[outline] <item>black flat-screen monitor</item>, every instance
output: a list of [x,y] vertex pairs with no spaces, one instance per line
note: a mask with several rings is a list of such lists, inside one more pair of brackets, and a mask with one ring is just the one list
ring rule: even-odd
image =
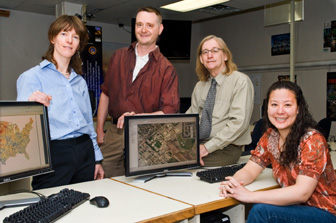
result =
[[47,109],[44,105],[36,102],[1,101],[0,102],[0,168],[0,184],[5,183],[24,178],[51,172],[52,168],[49,143],[50,140]]
[[182,176],[191,174],[181,172],[173,173],[170,171],[182,170],[199,167],[200,166],[199,151],[199,116],[196,114],[172,114],[168,115],[145,115],[125,116],[125,154],[126,176],[148,175],[145,177],[144,183],[147,181],[146,177],[152,178],[160,176],[172,175]]
[[[158,45],[162,54],[170,60],[190,60],[191,39],[192,23],[191,21],[177,20],[163,20],[162,23],[164,27],[163,31],[159,37],[157,41],[157,45]],[[132,43],[136,41],[135,30],[135,18],[132,18],[132,37],[131,39]]]

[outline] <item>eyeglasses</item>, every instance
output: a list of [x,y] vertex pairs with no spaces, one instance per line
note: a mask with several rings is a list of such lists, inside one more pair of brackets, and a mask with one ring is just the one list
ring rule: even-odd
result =
[[210,52],[213,54],[215,54],[219,52],[219,51],[223,49],[218,48],[214,48],[210,50],[205,49],[207,50],[205,50],[201,51],[201,55],[206,55]]

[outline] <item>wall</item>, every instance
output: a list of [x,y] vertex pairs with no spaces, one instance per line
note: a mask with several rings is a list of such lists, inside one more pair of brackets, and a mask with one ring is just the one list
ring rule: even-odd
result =
[[16,80],[22,72],[35,65],[41,61],[41,56],[48,47],[47,34],[47,29],[53,20],[53,17],[30,13],[11,11],[10,17],[0,17],[0,100],[16,100]]
[[[47,33],[50,25],[54,20],[56,16],[50,16],[32,13],[11,10],[10,13],[10,17],[0,17],[0,100],[16,100],[16,81],[20,74],[30,68],[40,63],[42,56],[47,50],[49,45]],[[130,34],[123,29],[116,25],[107,24],[88,21],[86,25],[101,26],[103,31],[103,42],[108,43],[116,43],[120,45],[129,44],[131,40]],[[126,30],[130,30],[130,27],[125,27]]]
[[[289,69],[272,69],[276,65],[289,64],[289,55],[271,56],[271,36],[290,32],[290,28],[289,24],[278,25],[264,28],[263,24],[264,12],[261,10],[234,16],[208,21],[200,24],[200,35],[198,42],[207,35],[214,34],[223,38],[229,47],[238,66],[238,69],[249,75],[261,75],[261,95],[264,99],[268,87],[277,80],[278,75],[289,75]],[[327,53],[323,51],[323,33],[324,23],[336,20],[336,0],[330,0],[318,1],[310,0],[305,0],[304,17],[304,21],[296,22],[295,27],[295,63],[299,64],[330,63],[335,64],[336,52]],[[294,70],[297,77],[297,82],[301,87],[315,119],[319,120],[326,116],[326,78],[327,72],[336,72],[336,66],[307,66]],[[255,104],[255,106],[251,123],[259,119],[259,110],[260,104]],[[333,124],[331,135],[336,135],[336,129]]]
[[[263,22],[264,10],[260,10],[238,15],[192,24],[191,61],[171,61],[177,70],[179,77],[180,93],[181,97],[190,97],[197,80],[194,70],[196,49],[202,38],[210,34],[218,35],[225,40],[232,52],[239,69],[249,75],[261,75],[261,97],[263,98],[269,85],[277,80],[277,75],[289,75],[289,69],[272,69],[273,65],[289,64],[289,55],[271,56],[271,36],[279,34],[288,33],[290,28],[288,24],[264,27]],[[0,17],[0,100],[14,100],[16,96],[16,78],[24,71],[40,62],[43,54],[48,47],[47,34],[48,27],[56,17],[16,11],[11,11],[10,18]],[[323,33],[324,23],[336,20],[336,0],[317,1],[307,0],[304,3],[304,21],[295,23],[295,63],[306,63],[325,62],[336,61],[336,52],[330,53],[323,52]],[[315,119],[319,120],[326,116],[326,72],[336,71],[335,66],[321,66],[319,67],[308,67],[296,69],[297,82],[302,88]],[[115,25],[105,24],[88,21],[87,25],[97,25],[103,27],[103,42],[125,45],[130,43],[130,33]],[[254,109],[251,124],[259,118],[259,110],[260,104],[256,104]],[[330,133],[336,136],[336,129]],[[131,27],[124,27],[130,31]]]
[[198,45],[200,40],[199,41],[200,33],[200,24],[192,24],[191,50],[190,55],[190,61],[171,61],[177,71],[179,80],[179,92],[181,97],[191,97],[192,92],[196,83],[197,83],[198,79],[195,72],[196,60],[196,54]]
[[[49,45],[47,33],[50,25],[54,20],[56,16],[49,16],[33,13],[29,13],[17,11],[10,11],[10,17],[0,17],[0,100],[16,100],[16,81],[20,74],[26,70],[40,63],[42,55],[45,53]],[[129,44],[131,38],[128,32],[116,25],[107,24],[88,21],[86,25],[101,26],[103,31],[103,43],[118,45],[122,45]],[[20,189],[30,189],[30,183],[31,179],[28,178],[9,183],[0,184],[0,195]],[[129,26],[124,28],[126,29],[130,30]]]
[[[222,18],[200,23],[193,24],[192,31],[191,55],[195,55],[197,47],[202,38],[210,34],[218,35],[224,39],[232,52],[239,69],[249,75],[261,75],[261,95],[264,96],[268,87],[276,80],[278,75],[289,75],[289,69],[272,69],[276,65],[289,64],[289,55],[271,56],[271,36],[279,34],[288,33],[290,28],[288,24],[267,27],[263,27],[263,9],[235,16]],[[47,33],[49,26],[56,17],[16,11],[11,11],[10,18],[0,17],[0,100],[16,100],[16,80],[21,73],[40,62],[41,58],[48,46]],[[336,60],[336,52],[330,53],[323,52],[323,33],[324,23],[336,20],[336,0],[317,1],[313,0],[305,0],[304,21],[295,23],[295,39],[296,43],[295,52],[295,63],[305,63],[328,62]],[[316,120],[319,120],[326,116],[326,72],[336,72],[336,66],[313,66],[313,67],[296,68],[297,83],[301,86],[311,110]],[[172,61],[179,75],[180,93],[181,97],[190,97],[197,79],[195,72],[195,56],[191,56],[191,61]],[[88,25],[103,26],[103,42],[124,45],[130,44],[131,34],[116,25],[97,23],[88,21]],[[255,105],[251,123],[258,120],[260,103]],[[0,185],[0,191],[8,190],[8,184]],[[334,124],[330,135],[336,135],[336,128]],[[130,27],[124,27],[130,31]],[[9,187],[15,188],[15,184]],[[25,186],[28,181],[24,181]]]

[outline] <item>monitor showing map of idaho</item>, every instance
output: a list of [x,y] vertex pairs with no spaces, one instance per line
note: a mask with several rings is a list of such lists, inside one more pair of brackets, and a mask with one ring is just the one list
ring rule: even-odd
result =
[[[0,126],[0,177],[4,177],[17,174],[26,171],[28,172],[33,170],[40,169],[41,167],[50,165],[49,161],[46,157],[46,153],[44,137],[46,133],[44,131],[42,123],[43,106],[29,108],[34,112],[26,112],[30,110],[18,107],[14,110],[9,107],[1,107]],[[23,116],[22,112],[26,113]]]

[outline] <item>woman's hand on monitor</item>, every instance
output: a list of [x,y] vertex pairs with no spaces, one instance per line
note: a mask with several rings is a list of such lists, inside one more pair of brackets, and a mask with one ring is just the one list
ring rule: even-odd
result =
[[36,91],[32,93],[28,99],[28,101],[35,101],[40,103],[48,107],[50,104],[51,99],[52,101],[52,96],[39,91]]

